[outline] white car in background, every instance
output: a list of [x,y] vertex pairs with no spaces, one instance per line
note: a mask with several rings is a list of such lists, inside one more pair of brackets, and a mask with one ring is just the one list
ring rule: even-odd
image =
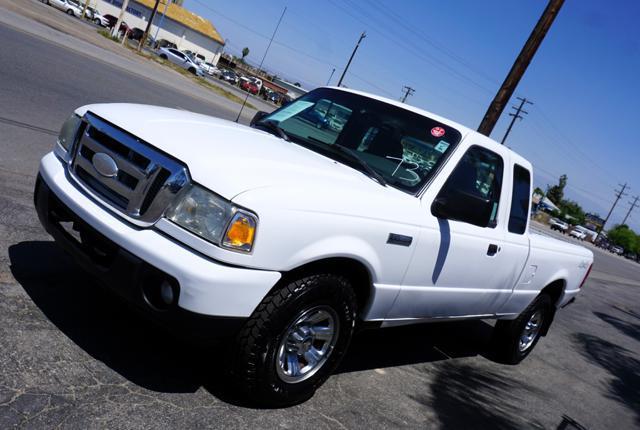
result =
[[211,76],[218,76],[221,74],[221,70],[211,63],[207,62],[201,62],[200,65],[204,72]]
[[195,75],[202,76],[204,75],[202,68],[197,64],[188,56],[182,52],[176,49],[172,48],[161,48],[157,50],[158,56],[163,59],[170,61],[175,64],[187,70]]
[[584,240],[586,237],[586,233],[574,227],[569,233],[569,235],[575,238],[580,240]]
[[[96,9],[90,6],[87,6],[85,14],[86,18],[92,21],[97,25],[104,27],[106,27],[109,25],[109,21]],[[85,7],[82,4],[81,7]]]
[[46,3],[72,16],[78,17],[78,18],[82,16],[82,10],[77,3],[69,0],[46,0]]

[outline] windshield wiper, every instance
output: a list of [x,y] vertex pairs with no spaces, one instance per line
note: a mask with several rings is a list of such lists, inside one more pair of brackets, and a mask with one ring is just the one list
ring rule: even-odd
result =
[[290,138],[278,124],[275,120],[265,120],[254,123],[254,127],[261,127],[269,131],[275,133],[279,137],[286,141],[290,141]]
[[375,180],[383,186],[387,186],[387,181],[376,171],[371,167],[354,152],[350,149],[337,144],[330,145],[312,136],[308,136],[307,139],[316,142],[324,144],[326,148],[329,148],[335,152],[339,152],[341,155],[345,155],[346,157],[360,165],[368,176]]
[[356,153],[350,149],[336,144],[330,146],[331,148],[336,150],[346,155],[363,167],[370,177],[374,179],[378,182],[383,186],[387,186],[387,181],[383,178],[381,174],[376,171],[371,167],[363,160]]

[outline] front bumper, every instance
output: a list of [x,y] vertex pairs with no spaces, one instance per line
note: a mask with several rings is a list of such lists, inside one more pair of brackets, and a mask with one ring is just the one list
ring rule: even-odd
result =
[[[173,308],[207,316],[239,318],[247,318],[281,277],[279,272],[248,269],[226,265],[205,257],[151,228],[138,228],[119,218],[74,186],[68,176],[64,163],[51,152],[42,159],[35,198],[40,220],[51,235],[87,269],[130,301],[152,310],[141,293],[147,278],[171,280],[177,289],[177,300]],[[73,221],[88,240],[96,239],[102,249],[98,249],[99,254],[111,254],[104,261],[87,251],[92,244],[85,246],[73,238],[61,225],[62,221]]]

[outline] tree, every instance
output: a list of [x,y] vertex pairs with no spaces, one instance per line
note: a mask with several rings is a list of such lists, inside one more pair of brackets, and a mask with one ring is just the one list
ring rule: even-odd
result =
[[570,220],[572,224],[584,224],[585,218],[585,214],[582,208],[577,202],[569,200],[562,200],[559,204],[562,214],[562,216],[568,215],[572,218]]
[[242,50],[242,56],[241,61],[244,62],[246,57],[249,55],[250,51],[248,47],[244,47]]
[[560,176],[558,185],[550,186],[547,187],[547,191],[546,195],[554,204],[558,205],[562,202],[564,195],[564,189],[566,185],[568,180],[567,175],[564,174]]
[[541,188],[537,187],[536,186],[532,194],[537,195],[544,196],[545,193],[544,192]]
[[607,232],[607,236],[610,242],[614,244],[622,247],[627,252],[638,253],[640,250],[640,239],[628,226],[623,224],[624,225],[617,225],[615,226]]

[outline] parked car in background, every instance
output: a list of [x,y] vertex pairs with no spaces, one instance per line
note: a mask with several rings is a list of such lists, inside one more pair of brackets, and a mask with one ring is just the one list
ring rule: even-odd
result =
[[624,250],[622,247],[614,245],[613,244],[610,248],[610,251],[618,255],[623,255],[624,251]]
[[204,72],[211,76],[219,76],[221,72],[221,70],[211,63],[207,62],[201,62],[200,65]]
[[574,227],[569,233],[570,236],[580,240],[584,240],[586,237],[586,233]]
[[258,94],[259,90],[259,87],[253,81],[246,79],[241,82],[240,88],[254,95]]
[[70,0],[47,0],[46,3],[66,13],[71,16],[74,16],[80,18],[82,15],[82,11],[78,3]]
[[565,222],[557,219],[553,217],[550,221],[550,229],[558,231],[564,234],[568,231],[569,227],[568,223]]
[[154,49],[165,48],[170,48],[177,49],[177,45],[174,43],[165,39],[159,39],[156,41],[154,41],[153,45]]
[[94,22],[95,24],[103,27],[107,27],[109,23],[109,21],[96,9],[90,6],[89,5],[86,9],[85,17],[90,20]]
[[[108,25],[107,23],[106,27],[111,29],[117,24],[118,18],[114,16],[109,14],[105,14],[103,17],[107,20]],[[130,28],[125,21],[122,21],[119,28],[118,32],[124,34],[126,34],[128,30],[130,32]]]
[[219,77],[220,79],[229,83],[233,85],[237,85],[239,80],[239,79],[236,73],[230,70],[224,70],[220,75]]
[[163,59],[167,60],[187,70],[195,75],[201,76],[205,75],[199,65],[195,63],[192,59],[182,52],[176,49],[172,48],[160,48],[157,52],[158,56]]
[[135,40],[140,41],[144,34],[144,30],[143,30],[139,28],[132,28],[127,34],[128,39],[133,40]]

